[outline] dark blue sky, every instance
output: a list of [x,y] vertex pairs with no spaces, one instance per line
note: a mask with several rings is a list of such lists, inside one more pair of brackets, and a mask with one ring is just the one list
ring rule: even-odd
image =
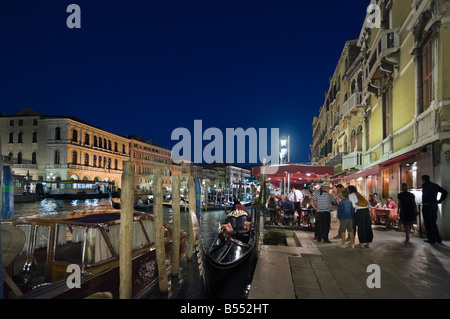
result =
[[[291,162],[307,162],[312,138],[312,121],[324,101],[324,93],[329,87],[329,82],[346,41],[358,37],[369,1],[239,0],[131,0],[124,1],[73,0],[0,0],[0,112],[10,114],[24,107],[28,107],[49,115],[73,115],[91,124],[120,135],[138,135],[158,142],[161,146],[172,148],[178,141],[171,141],[172,131],[181,126],[193,131],[194,119],[202,120],[204,130],[210,127],[218,127],[225,133],[225,128],[279,128],[282,135],[291,135]],[[81,29],[70,29],[66,27],[67,6],[73,3],[81,7]]]

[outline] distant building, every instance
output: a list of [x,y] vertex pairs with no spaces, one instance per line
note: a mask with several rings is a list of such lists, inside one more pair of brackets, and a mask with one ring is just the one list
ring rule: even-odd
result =
[[153,193],[153,183],[155,175],[159,172],[161,176],[163,188],[171,188],[171,150],[158,146],[153,143],[149,140],[144,140],[140,137],[128,136],[130,151],[130,157],[135,166],[135,183],[136,189],[142,192]]
[[68,116],[59,117],[46,115],[27,108],[8,116],[0,117],[2,147],[1,151],[5,164],[10,164],[14,175],[29,176],[32,180],[43,181],[76,180],[106,182],[113,189],[121,186],[121,178],[124,161],[129,161],[129,140],[125,138],[92,126],[78,119]]

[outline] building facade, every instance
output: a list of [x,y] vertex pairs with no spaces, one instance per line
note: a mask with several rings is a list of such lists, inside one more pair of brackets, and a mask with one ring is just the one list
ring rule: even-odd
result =
[[[366,195],[376,192],[383,198],[390,196],[396,199],[399,192],[401,183],[405,183],[411,188],[421,188],[421,175],[428,174],[432,180],[448,190],[450,186],[450,87],[448,81],[450,70],[450,2],[440,0],[391,0],[387,1],[373,0],[367,3],[378,6],[380,23],[377,27],[370,18],[373,15],[368,13],[357,42],[360,52],[353,64],[346,73],[350,85],[354,75],[358,95],[354,97],[338,116],[348,135],[343,142],[342,171],[333,181],[356,185]],[[322,163],[328,159],[317,153],[320,132],[317,128],[332,125],[330,110],[323,110],[313,121],[314,133],[311,148],[314,153],[313,163]],[[438,224],[444,237],[450,238],[450,200],[440,205]],[[339,144],[339,137],[344,133],[336,131],[338,135],[330,134],[333,144]],[[344,92],[349,97],[353,96],[351,85]],[[339,154],[335,149],[333,155]]]
[[129,160],[129,140],[125,138],[92,126],[80,120],[68,117],[56,117],[45,115],[29,109],[24,109],[9,116],[0,117],[2,145],[2,154],[6,164],[11,165],[13,175],[26,176],[35,181],[78,180],[82,181],[105,182],[110,185],[110,190],[121,187],[121,178],[124,162]]
[[149,193],[153,193],[153,182],[156,174],[159,172],[162,179],[162,184],[165,189],[171,189],[171,151],[153,144],[150,140],[144,140],[139,137],[129,137],[129,143],[131,160],[135,165],[135,182],[136,190]]

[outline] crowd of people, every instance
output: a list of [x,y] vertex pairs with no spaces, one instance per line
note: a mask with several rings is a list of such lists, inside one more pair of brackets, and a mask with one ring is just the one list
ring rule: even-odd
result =
[[[395,219],[385,218],[386,228],[390,229],[395,221],[400,225],[405,233],[405,242],[409,242],[413,226],[417,221],[418,212],[414,194],[409,191],[407,184],[402,183],[396,203],[392,197],[388,196],[383,205],[377,193],[370,194],[368,199],[359,193],[355,186],[349,185],[346,189],[342,184],[334,185],[332,191],[329,183],[323,183],[315,189],[297,189],[292,185],[289,195],[270,195],[266,207],[270,214],[270,223],[287,225],[291,226],[295,224],[312,227],[314,231],[314,239],[319,242],[330,243],[329,236],[332,215],[339,224],[338,234],[334,238],[340,238],[341,242],[337,246],[343,248],[348,247],[369,248],[373,240],[372,221],[370,211],[371,207],[382,207],[397,211]],[[442,242],[436,222],[437,216],[437,205],[446,199],[447,191],[438,185],[431,182],[429,176],[425,175],[422,178],[422,193],[423,217],[428,239],[424,241],[433,244]],[[358,244],[355,243],[355,238],[358,238]],[[438,193],[442,194],[438,201]]]

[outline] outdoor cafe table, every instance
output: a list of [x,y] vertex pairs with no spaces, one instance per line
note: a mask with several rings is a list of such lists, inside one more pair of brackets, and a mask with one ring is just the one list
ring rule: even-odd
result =
[[398,210],[397,208],[393,209],[378,207],[372,207],[371,206],[370,211],[371,218],[373,222],[380,221],[378,220],[383,219],[387,222],[394,222],[397,218],[397,214]]

